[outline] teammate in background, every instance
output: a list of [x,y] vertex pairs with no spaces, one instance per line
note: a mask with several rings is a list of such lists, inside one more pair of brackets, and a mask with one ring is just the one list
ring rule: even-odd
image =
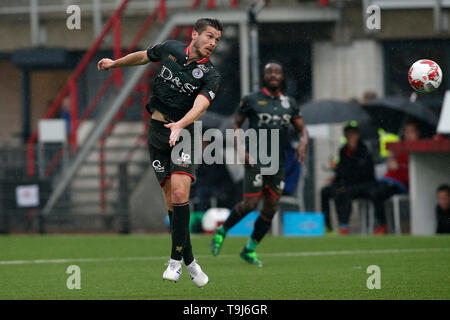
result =
[[[280,166],[277,173],[273,175],[261,175],[261,163],[251,164],[251,156],[248,152],[248,144],[245,154],[245,174],[243,184],[243,201],[236,204],[224,224],[216,230],[210,244],[211,253],[215,256],[219,254],[228,230],[236,224],[250,212],[255,209],[262,197],[263,207],[255,223],[252,235],[240,253],[240,257],[246,262],[262,266],[262,262],[257,258],[256,248],[270,228],[272,219],[278,209],[278,202],[283,191],[285,178],[284,157],[285,145],[288,141],[287,136],[288,127],[291,123],[299,133],[300,142],[296,152],[298,160],[303,163],[307,154],[308,134],[303,122],[301,113],[294,99],[282,94],[286,87],[285,73],[281,64],[277,62],[270,62],[265,65],[262,82],[263,88],[259,91],[243,97],[234,118],[234,129],[240,129],[247,117],[249,121],[249,129],[279,129],[279,162]],[[268,149],[272,149],[269,144]]]
[[182,42],[170,40],[157,44],[144,51],[135,52],[117,60],[103,59],[98,62],[98,70],[105,70],[120,67],[141,65],[153,62],[161,62],[161,68],[158,75],[153,84],[153,95],[146,107],[152,117],[148,133],[148,143],[151,162],[164,194],[170,220],[172,245],[171,257],[163,274],[163,279],[177,282],[182,272],[182,258],[195,285],[201,287],[207,284],[209,280],[194,258],[189,231],[190,212],[189,207],[189,196],[191,183],[195,180],[195,170],[194,165],[190,160],[194,158],[189,154],[175,155],[180,158],[174,163],[171,158],[171,153],[173,148],[177,143],[181,130],[186,128],[191,134],[191,150],[193,150],[193,122],[198,119],[209,106],[215,96],[219,86],[220,76],[214,67],[209,58],[221,39],[222,25],[218,20],[214,19],[203,18],[196,21],[193,28],[191,43],[187,46]]

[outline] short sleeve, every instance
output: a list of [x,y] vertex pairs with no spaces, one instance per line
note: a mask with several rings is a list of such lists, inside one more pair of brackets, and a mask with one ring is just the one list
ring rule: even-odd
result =
[[294,120],[303,118],[303,116],[299,106],[296,102],[295,99],[291,98],[291,103],[293,106],[292,114],[292,118],[293,122]]
[[160,43],[159,43],[152,46],[147,49],[147,55],[150,61],[155,62],[157,62],[161,60],[163,52],[164,52],[166,45],[167,42],[165,41]]
[[244,96],[241,100],[237,109],[237,111],[236,109],[237,114],[245,116],[249,116],[250,112],[250,107],[249,103],[248,98],[247,96]]
[[220,75],[217,73],[212,73],[206,77],[201,88],[198,95],[202,95],[206,97],[209,101],[211,104],[214,99],[218,91],[220,84]]

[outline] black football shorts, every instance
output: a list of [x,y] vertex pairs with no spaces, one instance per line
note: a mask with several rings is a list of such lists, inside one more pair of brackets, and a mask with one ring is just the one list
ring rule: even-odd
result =
[[277,173],[273,175],[262,175],[260,167],[256,166],[252,167],[247,164],[244,165],[245,171],[243,183],[243,197],[263,195],[262,194],[265,189],[276,198],[279,200],[281,196],[284,189],[285,179],[285,167],[280,167]]
[[[192,155],[188,153],[181,153],[175,156],[175,163],[171,158],[172,148],[169,144],[169,139],[171,131],[169,128],[164,127],[164,122],[153,119],[151,119],[150,125],[148,131],[148,140],[147,140],[151,164],[158,180],[162,187],[166,180],[170,178],[172,174],[184,174],[190,176],[193,183],[195,180],[195,166]],[[193,131],[191,128],[191,150],[194,151],[194,138]],[[181,142],[181,139],[177,144]]]

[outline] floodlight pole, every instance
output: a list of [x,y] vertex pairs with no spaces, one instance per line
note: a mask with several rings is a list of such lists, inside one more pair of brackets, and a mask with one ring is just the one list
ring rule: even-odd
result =
[[250,33],[249,31],[251,54],[250,58],[251,72],[251,79],[252,83],[251,87],[252,91],[257,91],[260,85],[259,64],[259,44],[258,23],[256,17],[260,11],[264,8],[265,4],[266,4],[264,0],[259,0],[252,5],[248,12],[249,18],[249,25]]

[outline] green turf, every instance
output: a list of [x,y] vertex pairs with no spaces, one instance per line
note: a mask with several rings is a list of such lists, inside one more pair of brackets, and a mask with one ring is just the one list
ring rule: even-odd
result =
[[[394,236],[302,238],[266,237],[257,250],[265,266],[248,265],[240,259],[239,253],[247,238],[227,237],[220,255],[214,258],[209,252],[210,236],[192,236],[194,252],[201,266],[210,278],[210,282],[203,290],[194,286],[185,267],[179,283],[162,281],[162,275],[170,250],[170,239],[168,235],[94,236],[81,235],[71,236],[51,235],[37,236],[0,236],[0,299],[228,299],[434,299],[450,299],[450,236],[419,237],[405,236],[398,237]],[[69,290],[66,286],[66,268],[72,264],[81,267],[81,290]],[[367,269],[371,265],[378,265],[381,269],[381,289],[370,290],[366,287]],[[23,261],[10,265],[4,261]],[[52,259],[69,259],[67,261],[47,261]]]

